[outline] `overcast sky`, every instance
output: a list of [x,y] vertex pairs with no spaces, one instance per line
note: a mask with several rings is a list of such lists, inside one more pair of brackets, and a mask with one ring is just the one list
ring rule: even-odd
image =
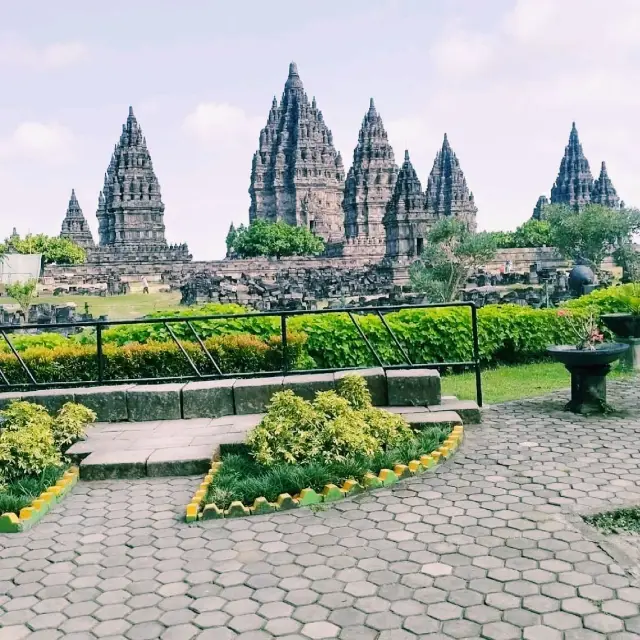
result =
[[274,95],[281,96],[290,60],[296,61],[308,95],[315,95],[348,169],[369,98],[374,97],[399,161],[407,147],[424,187],[444,131],[448,133],[479,207],[480,229],[511,229],[529,217],[538,196],[551,190],[573,119],[594,175],[605,159],[615,186],[626,203],[640,205],[640,0],[323,0],[319,3],[296,0],[188,0],[110,0],[106,3],[83,0],[2,1],[0,9],[0,237],[12,230],[58,234],[72,186],[96,237],[96,204],[104,173],[131,103],[143,128],[162,190],[168,241],[188,242],[196,259],[222,258],[228,224],[248,221],[250,162]]

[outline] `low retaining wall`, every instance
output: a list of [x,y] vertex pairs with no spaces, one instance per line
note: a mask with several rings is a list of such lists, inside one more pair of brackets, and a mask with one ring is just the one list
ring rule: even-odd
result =
[[[247,415],[265,412],[273,394],[278,391],[290,389],[303,398],[312,399],[317,391],[333,390],[336,382],[348,372],[307,374],[239,379],[224,379],[152,385],[128,385],[44,390],[0,394],[0,408],[4,408],[12,401],[20,399],[41,404],[51,411],[56,411],[67,402],[78,402],[96,412],[98,422],[130,421],[134,422],[196,418],[216,418],[231,415]],[[440,373],[432,369],[384,370],[380,368],[350,370],[366,379],[375,406],[402,406],[431,407],[435,410],[461,411],[464,420],[466,411],[477,411],[476,403],[441,404]],[[474,422],[473,416],[469,414],[466,421]]]

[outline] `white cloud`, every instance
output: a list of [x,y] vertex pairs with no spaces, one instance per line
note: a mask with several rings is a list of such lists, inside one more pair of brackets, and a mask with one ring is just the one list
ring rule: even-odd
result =
[[0,39],[0,66],[24,67],[34,70],[42,70],[46,71],[60,69],[80,63],[88,57],[88,47],[80,41],[60,42],[40,47],[15,37],[7,36]]
[[440,73],[462,75],[475,73],[487,66],[491,61],[494,55],[494,44],[492,39],[483,34],[462,30],[455,30],[438,39],[431,48],[429,53],[432,61]]
[[243,110],[228,103],[200,103],[194,110],[185,117],[183,125],[185,131],[197,140],[204,142],[229,142],[239,138],[255,140],[260,129],[263,125],[262,118],[248,116]]
[[19,157],[52,165],[63,164],[72,157],[75,141],[73,133],[67,128],[58,123],[22,122],[7,139],[0,142],[0,157]]

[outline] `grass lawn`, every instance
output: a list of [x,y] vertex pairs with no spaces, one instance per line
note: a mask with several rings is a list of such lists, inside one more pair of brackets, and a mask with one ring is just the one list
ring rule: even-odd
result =
[[78,313],[84,312],[86,302],[89,306],[89,312],[96,318],[102,315],[107,315],[110,320],[135,319],[156,311],[174,309],[179,307],[181,295],[178,291],[145,294],[139,293],[103,297],[97,296],[75,295],[47,296],[39,296],[35,302],[40,303],[60,304],[67,302],[74,302],[77,306]]
[[340,487],[347,479],[354,478],[361,482],[366,473],[371,472],[376,475],[384,468],[393,469],[396,464],[405,464],[435,450],[444,442],[451,432],[451,428],[433,427],[421,431],[409,442],[392,450],[382,452],[370,458],[363,456],[349,458],[343,461],[327,463],[320,461],[302,465],[286,464],[282,463],[266,467],[255,461],[246,445],[222,445],[221,450],[222,467],[214,477],[206,498],[206,504],[214,503],[220,508],[227,509],[232,501],[240,501],[247,506],[252,504],[256,498],[264,497],[271,502],[275,502],[280,494],[287,493],[292,496],[299,493],[302,489],[309,488],[320,493],[326,484],[334,484]]
[[[484,404],[491,404],[544,395],[550,392],[570,387],[570,375],[562,364],[551,362],[538,363],[514,366],[504,366],[482,371],[482,383]],[[442,377],[442,395],[454,395],[461,399],[475,400],[475,375],[470,372]],[[608,378],[630,377],[630,375],[614,369]]]
[[9,513],[14,513],[17,515],[22,508],[30,505],[32,501],[38,497],[45,490],[56,483],[62,476],[66,470],[66,467],[51,467],[38,476],[24,478],[6,486],[0,492],[0,514]]

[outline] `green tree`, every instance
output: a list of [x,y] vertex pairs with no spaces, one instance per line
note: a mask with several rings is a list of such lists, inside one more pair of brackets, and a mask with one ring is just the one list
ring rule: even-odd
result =
[[273,223],[262,220],[255,220],[247,228],[243,225],[230,231],[227,237],[227,246],[230,253],[241,258],[246,258],[262,256],[270,256],[278,258],[289,256],[315,255],[321,253],[325,246],[323,240],[304,227],[295,227],[280,221]]
[[579,210],[556,205],[550,206],[547,212],[547,219],[550,225],[551,233],[550,242],[567,258],[584,261],[597,271],[607,254],[619,253],[631,244],[633,235],[640,230],[640,212],[636,209],[612,209],[601,205],[591,204]]
[[19,305],[23,313],[26,321],[28,320],[30,307],[32,306],[34,297],[36,296],[37,290],[37,280],[31,279],[25,282],[21,283],[6,284],[5,291],[7,295],[15,300]]
[[228,233],[226,237],[227,256],[229,257],[233,256],[234,252],[234,248],[236,241],[238,233],[233,223],[231,223]]
[[517,248],[536,248],[551,245],[551,228],[550,223],[546,220],[541,220],[529,219],[517,228],[513,235],[513,246]]
[[473,233],[460,221],[452,219],[442,221],[435,225],[427,237],[427,245],[418,260],[411,265],[409,272],[412,287],[415,291],[423,293],[433,302],[450,302],[457,299],[465,281],[472,271],[485,264],[496,255],[496,243],[492,234],[487,232]]
[[44,234],[28,234],[23,238],[17,235],[6,238],[2,246],[1,253],[11,252],[23,254],[42,254],[44,264],[79,264],[85,262],[86,258],[86,254],[85,250],[67,238],[51,237]]

